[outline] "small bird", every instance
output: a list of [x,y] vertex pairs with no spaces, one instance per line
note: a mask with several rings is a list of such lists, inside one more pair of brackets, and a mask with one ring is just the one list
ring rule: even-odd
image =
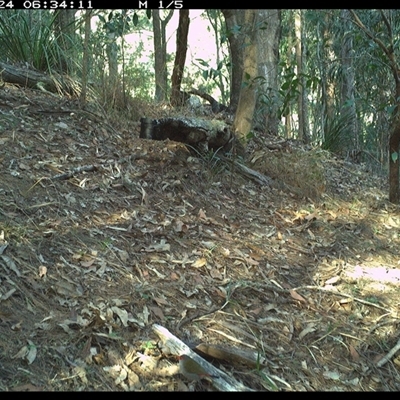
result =
[[200,381],[201,379],[214,378],[219,378],[219,376],[213,375],[208,374],[201,365],[196,362],[185,354],[180,356],[179,357],[179,364],[180,372],[188,379],[192,381]]

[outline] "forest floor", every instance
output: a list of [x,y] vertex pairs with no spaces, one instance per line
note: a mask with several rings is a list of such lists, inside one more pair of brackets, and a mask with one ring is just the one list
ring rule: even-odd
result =
[[[3,170],[0,187],[0,391],[116,390],[153,391],[217,390],[218,384],[209,379],[192,383],[179,373],[177,356],[161,345],[154,326],[164,327],[233,379],[251,390],[313,391],[400,390],[399,315],[400,293],[400,209],[387,201],[386,177],[376,175],[364,165],[350,163],[317,149],[305,149],[293,142],[267,138],[278,143],[276,150],[262,149],[250,143],[246,162],[249,167],[273,178],[274,186],[261,185],[245,177],[211,154],[196,157],[181,143],[139,139],[139,122],[80,110],[76,101],[6,85],[0,91],[0,160]],[[157,109],[140,111],[152,117],[158,115]]]

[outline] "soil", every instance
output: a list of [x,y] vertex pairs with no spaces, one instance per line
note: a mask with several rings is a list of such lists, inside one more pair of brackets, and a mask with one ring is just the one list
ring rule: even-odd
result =
[[[215,366],[251,390],[314,391],[400,391],[399,290],[399,207],[387,202],[386,178],[373,173],[368,167],[325,154],[317,160],[326,180],[307,194],[300,176],[287,182],[284,176],[273,176],[277,186],[260,185],[211,154],[200,156],[192,153],[182,143],[139,139],[139,120],[108,115],[99,108],[80,109],[76,100],[8,85],[0,89],[0,160],[3,171],[0,186],[0,389],[4,391],[146,391],[215,390],[211,380],[191,382],[178,372],[178,355],[167,352],[153,328],[160,325],[208,359]],[[281,151],[290,157],[291,150],[261,150],[252,144],[248,150],[249,167],[267,176],[271,170],[270,159]],[[257,358],[254,364],[238,361],[237,351]],[[225,349],[218,358],[206,348]],[[300,157],[293,157],[292,170]],[[305,148],[301,154],[314,154]]]

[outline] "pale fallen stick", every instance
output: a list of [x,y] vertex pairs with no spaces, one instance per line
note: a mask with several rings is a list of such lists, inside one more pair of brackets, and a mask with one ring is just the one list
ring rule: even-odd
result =
[[399,340],[395,346],[387,353],[388,354],[376,363],[377,367],[381,367],[392,358],[392,357],[400,348],[400,338]]
[[153,330],[159,337],[163,343],[164,348],[168,349],[169,352],[178,356],[185,354],[189,356],[193,360],[203,368],[205,372],[211,376],[216,376],[219,378],[210,378],[214,387],[222,391],[253,391],[224,372],[215,367],[194,352],[183,342],[162,326],[154,324],[152,328]]

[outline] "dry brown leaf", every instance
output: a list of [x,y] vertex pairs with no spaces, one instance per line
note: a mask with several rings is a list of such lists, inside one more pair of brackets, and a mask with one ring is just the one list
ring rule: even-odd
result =
[[88,267],[92,266],[95,261],[94,257],[93,259],[91,259],[88,261],[81,261],[80,264],[82,267]]
[[246,257],[245,259],[246,263],[250,266],[258,266],[259,264],[259,262],[255,260],[251,257]]
[[171,303],[167,300],[167,299],[155,296],[153,296],[153,300],[159,305],[167,305]]
[[159,307],[149,307],[152,312],[160,319],[163,321],[165,320],[165,317],[161,308]]
[[295,290],[291,289],[289,291],[293,299],[306,303],[307,303],[307,300],[296,292]]
[[205,266],[207,264],[207,260],[204,258],[200,258],[196,260],[192,265],[192,267],[197,268],[199,268]]
[[198,217],[203,220],[207,220],[207,217],[204,210],[202,209],[200,209],[198,213]]
[[308,334],[315,331],[316,330],[315,325],[314,323],[311,323],[307,325],[307,327],[300,332],[299,337],[300,340]]
[[180,279],[179,277],[175,272],[171,272],[170,276],[170,280],[175,281]]
[[316,211],[312,213],[305,216],[304,219],[308,221],[310,221],[317,218],[317,213]]
[[188,230],[188,226],[180,220],[178,220],[175,222],[174,229],[176,232],[181,232],[186,233]]
[[349,345],[349,349],[351,357],[353,361],[358,362],[360,359],[360,357],[358,353],[352,345]]
[[116,314],[120,319],[123,325],[123,326],[127,327],[128,325],[128,312],[124,309],[123,309],[115,306],[111,308],[112,312]]

